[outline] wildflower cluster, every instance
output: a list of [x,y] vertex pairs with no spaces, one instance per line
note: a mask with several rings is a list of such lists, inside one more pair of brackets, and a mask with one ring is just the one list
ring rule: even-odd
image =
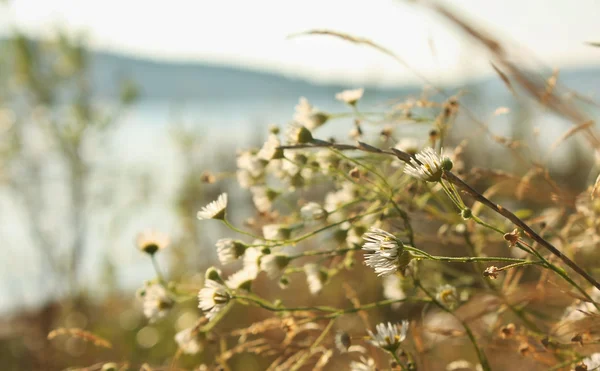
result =
[[[453,97],[443,102],[428,101],[396,107],[400,112],[362,113],[363,89],[340,93],[336,96],[350,112],[333,114],[316,109],[303,97],[287,130],[271,127],[261,148],[239,150],[236,161],[236,185],[244,191],[252,209],[238,195],[228,203],[228,193],[222,193],[197,211],[197,219],[211,228],[220,223],[231,232],[215,229],[220,234],[211,244],[221,268],[207,268],[203,281],[192,293],[185,278],[173,281],[162,275],[155,255],[167,245],[167,237],[149,233],[137,240],[140,250],[150,255],[158,276],[141,291],[143,311],[151,321],[164,320],[179,303],[193,301],[202,323],[178,331],[174,338],[183,354],[197,354],[213,346],[207,339],[219,335],[222,339],[214,364],[226,362],[235,354],[246,353],[267,357],[272,369],[308,367],[321,370],[326,364],[345,363],[350,370],[400,369],[411,370],[428,363],[428,352],[442,346],[445,338],[462,338],[472,352],[470,360],[453,357],[444,360],[443,368],[492,370],[493,359],[488,355],[499,342],[511,343],[516,356],[535,362],[533,341],[548,331],[564,344],[551,349],[567,349],[565,344],[594,342],[596,331],[584,325],[598,316],[597,295],[583,284],[592,281],[579,265],[560,253],[545,233],[536,234],[527,222],[487,198],[499,190],[481,193],[456,174],[465,170],[465,144],[441,143],[459,106]],[[548,310],[546,317],[559,316],[557,327],[544,330],[535,315],[544,308],[533,305],[550,293],[535,289],[537,277],[552,281],[559,291],[569,286],[579,299],[559,312]],[[388,125],[378,131],[361,124],[384,122],[399,114],[409,125],[417,123],[407,110],[419,106],[439,114],[423,137],[395,139],[403,128]],[[575,225],[598,226],[594,221],[599,209],[593,200],[579,198],[573,213],[562,218]],[[560,354],[560,359],[582,369],[596,364],[596,354],[588,355],[569,348]],[[321,139],[318,134],[330,123],[350,118],[348,136]],[[597,234],[572,227],[570,242],[583,251],[596,240]],[[515,293],[514,289],[521,279],[531,283],[532,290]],[[282,341],[271,341],[267,333],[280,331]],[[231,189],[232,185],[216,181],[209,186]],[[541,344],[550,350],[554,340],[545,338]],[[578,277],[566,272],[561,263],[573,268]],[[531,220],[545,219],[543,213],[536,218],[529,212]],[[347,138],[361,139],[358,143],[348,142]],[[416,337],[408,337],[409,325]]]

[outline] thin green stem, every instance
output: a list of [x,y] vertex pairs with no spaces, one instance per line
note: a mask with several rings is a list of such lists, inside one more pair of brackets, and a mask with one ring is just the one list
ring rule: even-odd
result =
[[[371,173],[373,174],[381,180],[383,184],[389,188],[391,188],[388,183],[386,179],[380,174],[376,171],[370,167],[361,163],[361,162],[353,158],[349,157],[345,155],[341,152],[335,149],[331,148],[330,150],[337,154],[339,156],[355,164],[356,165],[361,167],[367,170]],[[377,186],[376,186],[381,192],[385,194],[386,193],[382,190]]]
[[[523,310],[518,308],[511,304],[492,282],[484,277],[481,273],[484,270],[481,262],[477,262],[478,275],[484,284],[497,295],[510,310],[526,324],[528,328],[534,331],[539,333],[541,332],[535,323],[528,319],[525,314]],[[476,249],[468,233],[464,233],[464,238],[470,253],[473,256],[477,255],[476,253]]]
[[535,249],[531,249],[538,258],[543,261],[545,266],[557,274],[574,287],[591,303],[596,307],[596,309],[600,310],[600,306],[581,286],[568,276],[565,270],[557,266],[546,259]]
[[162,274],[158,263],[155,257],[155,254],[152,254],[151,257],[152,263],[157,276],[158,281],[159,281],[163,286],[166,282],[163,275]]
[[450,189],[448,187],[443,181],[444,180],[440,180],[439,183],[441,185],[445,192],[451,200],[457,207],[460,211],[466,208],[462,200],[458,194],[454,192]]
[[406,371],[406,368],[400,359],[396,352],[397,351],[388,351],[393,357],[396,362],[401,368],[404,371]]
[[232,298],[233,299],[243,300],[254,303],[264,309],[275,312],[283,312],[306,311],[333,312],[339,311],[339,309],[337,308],[326,306],[318,306],[296,307],[290,307],[276,306],[261,298],[257,296],[253,295],[252,296],[235,294]]
[[383,211],[383,208],[379,208],[372,211],[368,211],[359,215],[354,216],[340,221],[335,223],[329,224],[313,231],[305,234],[296,238],[287,240],[265,240],[265,241],[273,243],[268,246],[270,247],[275,247],[285,245],[292,245],[312,237],[320,233],[343,224],[347,222],[351,222],[369,215],[377,213]]
[[482,367],[486,371],[491,371],[490,365],[484,352],[479,346],[475,337],[472,331],[468,325],[465,321],[457,317],[453,312],[440,302],[426,289],[424,287],[418,279],[414,279],[415,285],[418,287],[432,300],[430,301],[444,311],[454,316],[461,324],[465,330],[467,336],[473,345],[476,351],[477,356]]
[[342,309],[326,306],[289,307],[276,306],[261,298],[254,295],[251,296],[235,294],[231,299],[236,299],[251,302],[267,310],[275,312],[313,311],[324,312],[329,312],[330,314],[321,317],[318,319],[325,319],[338,317],[345,314],[354,313],[363,310],[367,310],[379,307],[387,306],[395,303],[406,302],[429,302],[429,299],[419,298],[414,297],[399,299],[389,299],[371,303],[357,307]]
[[325,255],[341,255],[346,252],[360,250],[361,248],[360,246],[356,246],[351,248],[336,249],[320,251],[316,250],[311,251],[307,251],[296,255],[292,255],[288,257],[291,259],[295,259],[305,257]]
[[504,235],[505,233],[504,231],[496,227],[485,222],[481,219],[475,215],[472,215],[471,219],[477,223],[487,228],[497,232]]
[[261,236],[258,236],[254,234],[240,229],[236,227],[232,224],[226,219],[222,219],[222,221],[227,227],[236,232],[242,234],[249,236],[255,239],[265,240],[265,241],[269,241],[270,240],[266,240]]
[[355,313],[363,310],[367,310],[380,307],[384,307],[395,303],[410,302],[423,302],[428,303],[432,300],[425,298],[409,297],[411,298],[397,299],[392,299],[384,300],[364,305],[358,307],[354,307],[342,310],[338,310],[337,312],[320,317],[323,318],[332,318],[347,314]]
[[400,215],[402,219],[404,224],[404,228],[406,229],[408,236],[409,243],[412,245],[415,245],[414,240],[414,232],[407,212],[403,210],[402,210],[393,199],[391,196],[389,199],[393,206]]
[[202,326],[199,330],[199,332],[208,332],[212,330],[225,316],[232,307],[235,301],[231,300],[227,305],[220,310],[206,325]]
[[498,271],[502,271],[514,268],[521,266],[532,265],[541,265],[545,266],[545,263],[541,261],[536,262],[530,261],[522,261],[524,262],[519,262],[507,265],[499,268]]
[[543,264],[542,261],[535,262],[517,258],[503,257],[481,257],[477,256],[461,257],[454,257],[436,256],[429,254],[422,250],[412,247],[404,245],[404,249],[418,254],[421,256],[415,256],[415,258],[422,258],[430,260],[446,262],[458,263],[481,262],[504,262],[524,264]]
[[[343,118],[350,117],[354,117],[356,113],[354,112],[343,112],[341,113],[328,113],[329,118],[332,119]],[[363,115],[385,115],[388,113],[384,112],[359,112]]]

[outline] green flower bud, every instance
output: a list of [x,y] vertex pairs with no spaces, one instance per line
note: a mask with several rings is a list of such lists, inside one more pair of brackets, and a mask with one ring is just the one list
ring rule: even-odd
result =
[[220,273],[215,267],[212,267],[208,268],[205,274],[205,279],[207,280],[211,280],[219,282],[222,282],[222,278],[220,277]]
[[445,171],[450,171],[453,167],[453,163],[450,158],[446,157],[442,160],[441,164],[441,168]]

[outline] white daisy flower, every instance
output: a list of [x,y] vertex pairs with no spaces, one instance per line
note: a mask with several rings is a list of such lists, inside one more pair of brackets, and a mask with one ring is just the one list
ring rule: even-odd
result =
[[364,93],[364,88],[359,88],[361,89],[345,90],[335,95],[336,99],[340,101],[344,102],[352,106],[354,106],[362,97]]
[[236,161],[237,168],[241,170],[245,170],[249,172],[253,177],[260,177],[264,175],[266,166],[268,161],[261,158],[253,152],[249,151],[243,151],[238,154]]
[[229,276],[225,282],[226,286],[232,289],[240,289],[245,290],[249,292],[252,281],[256,278],[257,272],[256,270],[248,269],[242,269],[237,272]]
[[373,268],[378,276],[384,276],[392,274],[399,270],[401,263],[400,257],[403,253],[403,247],[396,238],[395,236],[383,230],[372,227],[365,233],[363,237],[366,242],[362,249],[367,252],[365,260],[365,264]]
[[203,345],[200,340],[198,331],[196,327],[187,328],[179,332],[175,336],[175,340],[183,353],[190,354],[195,354],[199,352],[203,349]]
[[383,289],[384,297],[391,300],[401,300],[406,298],[406,295],[404,291],[401,286],[402,282],[401,278],[397,275],[389,275],[384,277],[383,278]]
[[152,322],[154,322],[159,319],[165,317],[168,312],[174,305],[174,301],[170,296],[167,290],[162,285],[156,284],[151,284],[138,291],[138,297],[142,300],[143,312],[146,317]]
[[211,202],[200,211],[197,214],[197,218],[201,220],[211,219],[215,219],[222,220],[225,218],[225,213],[227,205],[227,193],[222,193],[216,200]]
[[257,155],[258,158],[264,161],[268,161],[275,160],[283,158],[283,150],[279,148],[282,144],[276,134],[270,134],[267,140],[259,151]]
[[313,202],[309,202],[301,208],[300,212],[301,216],[304,220],[310,221],[321,220],[327,218],[327,212],[322,206],[317,203]]
[[326,272],[319,268],[318,264],[311,264],[313,263],[304,265],[304,270],[306,275],[307,281],[311,294],[315,295],[321,291],[325,282],[327,281],[328,276]]
[[335,336],[335,340],[334,338],[336,348],[337,348],[340,353],[346,353],[352,344],[350,336],[346,332],[342,331],[338,331]]
[[346,244],[350,247],[352,248],[356,246],[361,244],[363,240],[363,237],[366,231],[366,228],[362,225],[354,225],[348,229],[348,232],[346,238]]
[[211,266],[206,270],[205,275],[205,279],[207,280],[211,280],[219,282],[222,282],[222,277],[221,279],[222,274],[221,270],[213,266]]
[[593,353],[593,354],[583,360],[583,363],[587,366],[587,370],[595,370],[600,368],[600,353]]
[[170,241],[167,235],[154,230],[147,230],[138,234],[136,241],[138,248],[142,251],[150,255],[153,255],[160,250],[164,249],[169,245]]
[[251,187],[252,197],[253,202],[256,208],[260,212],[266,212],[270,210],[272,206],[272,202],[280,195],[280,192],[274,190],[268,187],[264,186],[258,186],[256,187]]
[[213,318],[218,312],[224,308],[231,298],[227,292],[227,288],[219,282],[212,280],[206,280],[204,288],[200,290],[198,295],[199,303],[199,308],[206,313],[204,313],[209,320]]
[[305,97],[301,97],[298,104],[295,108],[294,120],[300,124],[305,126],[308,130],[313,130],[321,126],[327,122],[329,118],[328,114],[320,111],[311,105]]
[[352,361],[350,364],[350,370],[353,371],[376,371],[379,369],[377,369],[375,361],[371,358],[366,358],[362,356],[361,356],[359,361]]
[[260,262],[262,258],[263,254],[258,248],[250,247],[246,249],[244,254],[243,263],[244,270],[248,270],[255,278],[260,271]]
[[344,219],[345,216],[343,211],[340,208],[344,205],[349,203],[355,200],[357,195],[357,190],[354,184],[346,182],[342,186],[342,188],[336,191],[333,191],[326,194],[323,207],[328,213],[329,220],[332,222],[338,222]]
[[287,276],[281,276],[278,281],[278,286],[283,290],[287,289],[289,287],[290,281],[289,277]]
[[384,276],[393,274],[399,271],[398,258],[391,259],[387,257],[380,254],[369,254],[365,259],[365,264],[373,268],[375,272],[378,276]]
[[313,137],[311,131],[306,127],[302,125],[297,123],[293,123],[288,127],[287,134],[287,139],[289,144],[302,144],[309,143],[313,141]]
[[337,169],[340,163],[340,159],[335,153],[328,149],[320,149],[316,154],[316,161],[320,169],[323,174],[330,174],[332,171],[332,169]]
[[473,363],[472,365],[469,361],[462,359],[458,360],[456,360],[451,362],[447,364],[446,369],[446,371],[454,371],[469,370],[473,370],[474,368]]
[[264,183],[264,177],[261,175],[256,177],[251,174],[248,170],[242,169],[238,169],[236,172],[236,177],[237,181],[241,188],[246,189],[256,185]]
[[356,188],[354,184],[348,183],[344,183],[341,189],[334,191],[330,192],[325,196],[325,200],[324,207],[329,213],[335,211],[345,204],[349,203],[355,199],[357,192]]
[[101,371],[115,371],[120,369],[120,367],[117,363],[113,362],[108,362],[110,363],[104,363],[102,366]]
[[438,287],[436,295],[436,300],[437,300],[447,306],[452,306],[458,303],[459,297],[456,289],[453,285],[446,284]]
[[303,166],[307,160],[306,156],[297,152],[295,152],[285,158],[289,159],[283,162],[282,167],[281,165],[282,174],[285,178],[292,177],[301,172]]
[[247,247],[243,242],[235,240],[228,238],[218,240],[216,244],[218,257],[220,262],[224,265],[235,261],[243,255]]
[[394,353],[398,348],[400,344],[406,337],[409,324],[405,319],[400,326],[397,324],[393,324],[389,322],[387,324],[381,323],[376,326],[376,332],[375,334],[368,330],[368,332],[371,338],[371,343],[374,345]]
[[263,235],[265,239],[270,240],[286,240],[290,238],[291,234],[291,229],[285,225],[279,224],[271,224],[267,225],[264,225],[262,228]]
[[442,165],[446,162],[450,162],[449,158],[443,158],[436,153],[434,149],[430,147],[416,154],[404,168],[405,173],[418,179],[430,182],[435,182],[440,180],[442,173]]
[[279,276],[287,266],[289,264],[290,260],[289,256],[281,254],[270,254],[262,257],[260,264],[261,270],[265,271],[270,278],[275,278]]
[[[598,313],[598,311],[594,304],[590,302],[577,300],[571,305],[566,308],[561,319],[561,323],[564,323],[577,321],[587,317],[587,313]],[[597,302],[600,301],[600,290],[594,288],[589,293],[592,299]]]
[[406,137],[399,140],[394,147],[395,148],[399,150],[403,151],[409,154],[413,155],[417,154],[421,145],[419,140],[414,138],[413,138]]

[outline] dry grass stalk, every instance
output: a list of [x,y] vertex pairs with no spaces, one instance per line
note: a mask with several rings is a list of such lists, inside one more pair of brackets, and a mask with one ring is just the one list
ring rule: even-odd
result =
[[78,328],[57,328],[49,333],[47,337],[50,341],[58,336],[65,335],[78,338],[91,343],[96,346],[106,348],[112,348],[112,344],[107,340],[96,335],[88,331]]

